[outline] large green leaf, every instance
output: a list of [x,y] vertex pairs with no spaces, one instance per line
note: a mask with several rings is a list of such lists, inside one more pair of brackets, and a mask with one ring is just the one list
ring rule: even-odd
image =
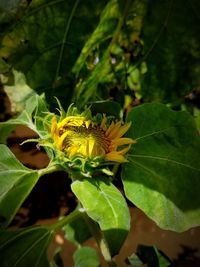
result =
[[85,41],[90,33],[94,28],[98,20],[101,11],[105,4],[106,0],[95,2],[91,0],[82,1],[78,0],[74,1],[68,0],[67,1],[61,0],[56,1],[52,0],[32,0],[24,15],[20,21],[15,21],[12,26],[4,33],[2,33],[2,43],[0,51],[0,56],[7,59],[8,63],[18,70],[24,73],[31,88],[40,92],[46,92],[48,99],[55,95],[62,96],[61,100],[65,106],[70,103],[70,99],[73,93],[74,81],[74,76],[70,70],[74,64]]
[[189,228],[200,224],[200,198],[199,194],[200,182],[200,168],[199,164],[200,160],[200,139],[193,120],[191,116],[185,112],[175,112],[160,104],[147,104],[134,108],[129,114],[127,120],[132,122],[132,126],[128,132],[128,136],[136,140],[137,143],[133,145],[129,153],[129,163],[123,165],[122,178],[126,195],[135,205],[141,209],[162,228],[178,231],[183,231]]
[[120,193],[117,189],[108,179],[102,178],[98,178],[94,179],[85,179],[81,181],[76,181],[72,183],[72,190],[80,201],[88,215],[95,221],[99,224],[101,229],[104,233],[110,248],[112,254],[116,254],[121,247],[126,237],[129,230],[130,224],[130,217],[128,208],[124,199]]
[[1,150],[0,157],[0,221],[1,227],[5,227],[10,223],[18,209],[22,203],[29,194],[39,178],[39,174],[38,171],[28,169],[21,164],[10,151],[5,145],[0,145],[0,152]]
[[148,7],[143,27],[142,36],[144,43],[144,60],[146,61],[148,70],[144,76],[143,75],[142,86],[143,95],[147,101],[155,100],[167,103],[172,103],[177,106],[184,102],[184,98],[187,92],[199,86],[200,80],[199,72],[200,70],[200,19],[199,15],[200,7],[200,2],[196,0],[187,1],[183,3],[181,0],[162,1],[156,0],[154,1],[148,1]]
[[73,257],[75,264],[74,266],[77,267],[98,267],[100,266],[98,258],[95,250],[89,247],[83,247],[79,249],[74,253]]
[[46,267],[50,266],[47,257],[47,249],[50,242],[52,238],[54,232],[46,228],[40,227],[36,227],[32,228],[27,228],[26,230],[12,231],[7,232],[2,230],[0,237],[0,249],[1,267],[23,267],[27,266],[34,267]]

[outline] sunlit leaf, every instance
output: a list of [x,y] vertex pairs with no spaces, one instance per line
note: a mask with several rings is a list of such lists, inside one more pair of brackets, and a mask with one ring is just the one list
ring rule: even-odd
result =
[[128,208],[124,199],[121,194],[117,189],[108,179],[102,178],[86,179],[82,181],[76,181],[72,183],[72,190],[80,201],[87,213],[92,219],[98,223],[102,231],[104,232],[112,254],[116,254],[121,247],[126,237],[129,230],[130,224],[130,217]]
[[200,139],[193,120],[190,115],[185,112],[175,112],[160,104],[147,104],[134,108],[129,114],[127,120],[132,122],[132,126],[127,134],[137,142],[131,148],[128,158],[130,163],[123,165],[122,178],[126,196],[138,207],[142,210],[162,228],[178,231],[184,231],[191,227],[196,226],[200,224],[200,201],[199,192],[200,182],[199,178],[200,172],[199,164],[200,158]]

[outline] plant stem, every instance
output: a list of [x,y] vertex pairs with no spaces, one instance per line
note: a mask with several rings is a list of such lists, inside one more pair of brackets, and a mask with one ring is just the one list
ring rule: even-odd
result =
[[64,170],[60,167],[62,166],[56,165],[49,165],[49,166],[43,169],[38,170],[39,176],[42,176],[46,174],[53,173],[54,172]]
[[50,226],[50,228],[54,231],[56,231],[60,229],[67,224],[71,223],[71,222],[77,218],[81,217],[82,216],[82,212],[78,209],[75,210],[68,215],[59,220],[58,222]]
[[87,214],[82,214],[82,215],[88,226],[99,247],[103,256],[109,267],[117,267],[116,263],[114,262],[110,253],[110,251],[107,243],[98,225],[87,216]]

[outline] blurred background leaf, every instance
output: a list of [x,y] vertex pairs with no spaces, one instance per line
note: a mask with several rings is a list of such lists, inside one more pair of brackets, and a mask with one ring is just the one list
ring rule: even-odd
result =
[[[89,101],[93,101],[110,98],[119,102],[123,107],[125,90],[130,89],[127,83],[127,77],[129,77],[129,69],[136,61],[141,51],[142,47],[139,36],[142,25],[142,21],[145,11],[146,1],[124,1],[110,0],[103,11],[98,25],[84,46],[80,55],[73,69],[73,70],[79,77],[79,82],[76,87],[77,104],[81,106],[85,104]],[[82,68],[82,73],[78,74]]]
[[45,92],[48,100],[52,100],[52,96],[58,96],[65,105],[69,104],[72,95],[75,80],[71,68],[79,54],[82,47],[90,32],[94,29],[101,11],[106,1],[102,1],[96,2],[89,0],[83,2],[78,0],[74,1],[70,0],[66,1],[61,0],[57,1],[49,0],[50,1],[38,0],[40,1],[33,0],[20,20],[16,20],[5,30],[1,34],[1,41],[0,56],[4,59],[15,69],[24,73],[26,77],[28,85],[39,93]]
[[[48,102],[53,106],[52,96],[58,96],[65,108],[73,100],[81,109],[89,102],[105,100],[115,100],[123,107],[127,107],[140,103],[141,101],[148,102],[152,101],[168,103],[175,109],[181,109],[186,100],[187,95],[200,86],[200,60],[199,13],[200,5],[198,0],[187,1],[183,4],[180,0],[176,1],[158,1],[150,2],[146,0],[124,1],[120,0],[100,1],[96,2],[89,0],[82,2],[78,0],[57,1],[31,0],[29,5],[23,1],[8,1],[8,3],[4,0],[1,5],[1,13],[2,19],[7,13],[10,18],[1,20],[0,72],[9,71],[12,67],[24,74],[30,87],[40,93],[45,91]],[[193,109],[189,110],[194,114]]]
[[200,34],[200,18],[199,14],[200,8],[200,2],[197,0],[185,1],[184,3],[180,0],[161,1],[157,0],[152,2],[150,1],[148,5],[142,32],[142,38],[144,42],[144,56],[143,58],[146,62],[148,71],[142,77],[142,95],[146,101],[154,101],[166,103],[171,103],[174,108],[180,108],[180,105],[185,102],[185,97],[187,93],[200,86]]
[[19,20],[23,13],[26,9],[28,6],[28,2],[30,1],[20,0],[1,0],[0,3],[0,32],[3,32],[11,23],[16,21]]

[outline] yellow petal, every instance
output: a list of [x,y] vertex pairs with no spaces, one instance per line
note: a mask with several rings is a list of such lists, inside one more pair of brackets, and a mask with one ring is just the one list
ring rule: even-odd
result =
[[67,151],[68,157],[71,158],[76,154],[77,154],[78,148],[79,150],[79,145],[74,145],[70,147],[69,148]]
[[105,134],[107,137],[109,135],[112,130],[115,126],[115,123],[112,121],[111,125],[110,125]]
[[59,128],[65,126],[82,126],[84,121],[86,120],[85,117],[72,116],[68,116],[70,117],[67,117],[60,122],[59,121],[58,126]]
[[88,138],[90,139],[86,141],[89,141],[87,142],[88,148],[88,156],[92,156],[94,152],[93,149],[94,151],[95,141],[93,138]]
[[88,129],[91,123],[91,121],[89,120],[87,121],[85,121],[86,128]]
[[56,133],[57,129],[57,121],[56,116],[53,116],[51,124],[51,134],[54,138],[54,134]]
[[131,147],[131,145],[128,146],[121,150],[117,151],[119,154],[123,155],[129,151]]
[[69,131],[67,131],[63,133],[61,137],[57,140],[57,148],[61,150],[63,145],[63,143],[66,138],[69,134]]
[[112,143],[113,144],[116,146],[120,146],[123,145],[136,143],[136,141],[134,141],[134,140],[130,138],[124,138],[126,137],[122,138],[118,138],[113,140]]
[[100,127],[101,128],[102,128],[105,132],[107,128],[106,125],[107,118],[105,114],[103,114],[103,118],[101,122]]
[[115,138],[121,127],[121,122],[117,122],[111,130],[108,136],[109,139],[111,139]]
[[127,132],[130,127],[132,123],[130,122],[128,123],[127,123],[122,126],[121,127],[116,135],[116,138],[118,138],[122,136]]
[[106,153],[105,160],[108,161],[112,161],[120,163],[124,163],[129,161],[124,157],[124,156],[120,154],[116,151],[112,152],[111,152],[107,154]]

